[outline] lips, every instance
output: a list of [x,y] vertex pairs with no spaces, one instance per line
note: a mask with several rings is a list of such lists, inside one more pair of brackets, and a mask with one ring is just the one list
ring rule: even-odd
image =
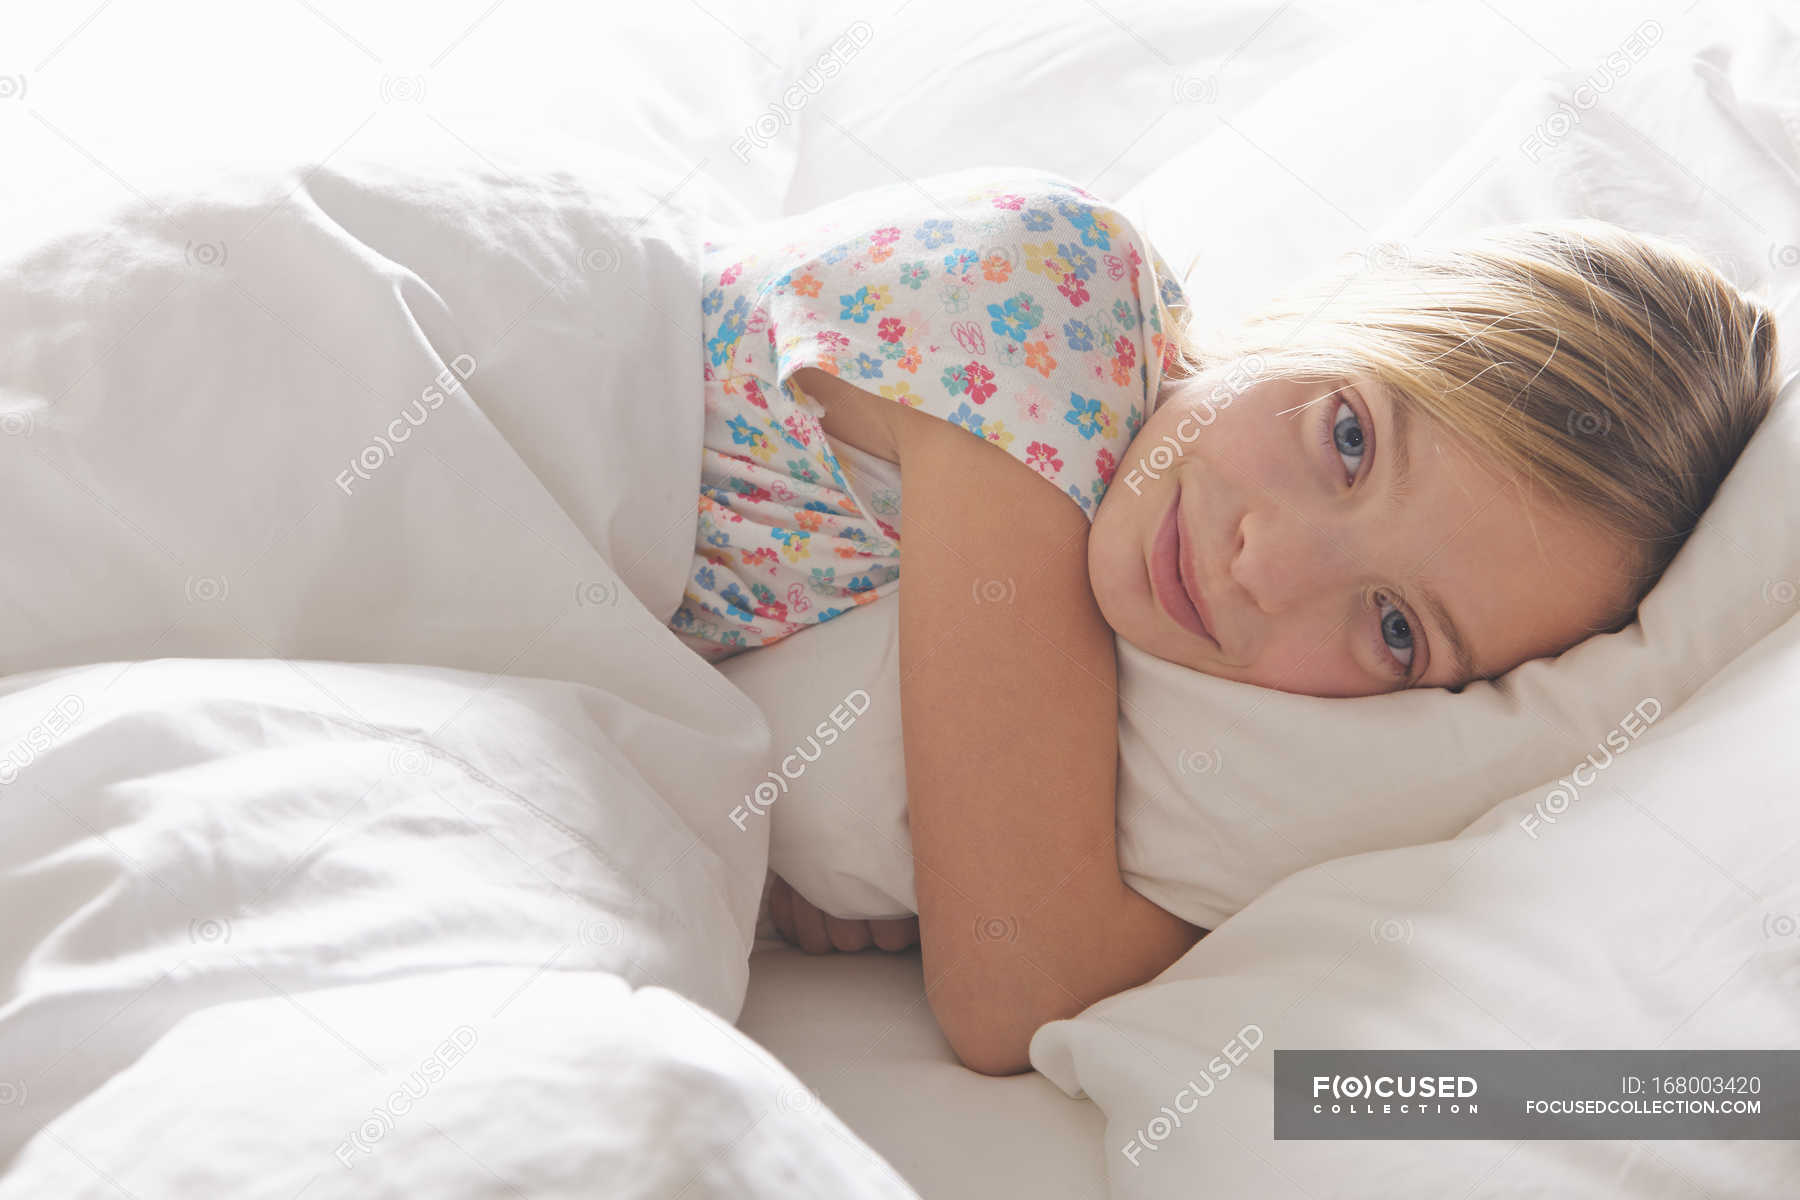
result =
[[1204,599],[1193,570],[1191,549],[1184,536],[1180,516],[1180,488],[1158,531],[1152,547],[1150,574],[1153,592],[1158,603],[1175,622],[1196,635],[1205,638],[1217,649],[1219,644],[1210,627]]

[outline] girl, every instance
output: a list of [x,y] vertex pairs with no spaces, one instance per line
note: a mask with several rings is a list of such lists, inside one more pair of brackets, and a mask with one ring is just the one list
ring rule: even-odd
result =
[[1204,342],[1189,329],[1183,292],[1160,258],[1114,208],[1049,172],[967,171],[869,193],[708,249],[714,285],[705,295],[708,419],[695,572],[670,628],[711,661],[772,642],[896,590],[903,543],[908,585],[898,604],[907,790],[919,911],[916,922],[838,921],[775,880],[770,915],[784,935],[810,950],[921,945],[931,1007],[960,1060],[986,1074],[1023,1071],[1035,1028],[1158,975],[1205,934],[1129,889],[1115,852],[1116,635],[1171,663],[1260,686],[1327,697],[1466,684],[1629,624],[1774,399],[1777,355],[1773,316],[1685,248],[1588,219],[1500,229],[1337,272]]

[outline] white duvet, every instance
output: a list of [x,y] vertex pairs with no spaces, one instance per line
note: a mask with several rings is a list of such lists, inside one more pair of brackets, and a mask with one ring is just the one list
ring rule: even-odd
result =
[[680,179],[628,159],[552,142],[482,158],[375,138],[319,167],[176,168],[157,192],[50,241],[19,238],[0,276],[0,497],[9,512],[0,547],[0,933],[0,1195],[909,1196],[907,1187],[779,1064],[735,1031],[766,863],[766,831],[727,816],[764,768],[770,733],[757,710],[665,630],[692,553],[699,442],[696,215],[667,199]]

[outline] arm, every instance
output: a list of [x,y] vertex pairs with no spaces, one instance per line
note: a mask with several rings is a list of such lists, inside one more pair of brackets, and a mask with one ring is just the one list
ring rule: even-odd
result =
[[1116,850],[1117,706],[1115,641],[1092,596],[1087,570],[1088,519],[1067,497],[1006,451],[946,422],[833,380],[832,391],[888,422],[903,476],[903,585],[899,591],[902,719],[921,946],[931,1007],[959,1059],[978,1072],[1004,1074],[1028,1070],[1028,1041],[1039,1026],[1150,979],[1187,951],[1203,932],[1146,900],[1123,883]]

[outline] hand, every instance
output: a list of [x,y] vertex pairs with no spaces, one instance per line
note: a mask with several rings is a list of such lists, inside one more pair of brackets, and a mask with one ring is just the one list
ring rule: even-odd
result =
[[827,953],[834,950],[848,952],[863,950],[872,946],[887,951],[903,951],[919,942],[918,918],[871,920],[835,918],[824,913],[803,898],[784,880],[777,876],[771,882],[769,898],[770,916],[782,938],[811,954]]

